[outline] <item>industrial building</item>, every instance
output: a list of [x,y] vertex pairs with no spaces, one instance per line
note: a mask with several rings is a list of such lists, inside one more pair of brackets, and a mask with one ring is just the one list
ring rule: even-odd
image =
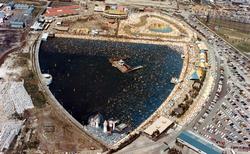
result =
[[43,22],[35,21],[35,23],[30,27],[31,29],[36,31],[43,30],[45,26],[45,23]]
[[24,28],[25,27],[25,23],[22,21],[10,21],[10,27],[13,28]]
[[29,9],[29,5],[25,4],[20,4],[18,3],[14,5],[15,10],[16,9],[20,9],[25,10]]
[[80,6],[78,5],[73,5],[69,6],[65,6],[59,7],[47,8],[47,9],[44,15],[46,17],[60,17],[64,16],[75,15],[79,14],[79,12]]
[[0,120],[0,153],[7,151],[10,146],[12,142],[16,136],[19,132],[24,122],[24,121],[13,118],[13,114],[23,115],[21,114],[23,114],[25,110],[30,109],[34,107],[31,98],[24,87],[24,82],[18,82],[8,81],[10,82],[2,81],[0,79],[0,106],[2,110],[0,110],[1,117]]
[[1,87],[2,86],[3,87],[1,92],[0,93],[0,100],[2,100],[3,108],[3,109],[6,113],[10,113],[10,115],[16,112],[16,113],[21,114],[25,111],[23,110],[29,109],[34,107],[32,103],[31,97],[28,94],[24,87],[23,82],[10,82],[6,83],[2,83]]
[[34,10],[34,8],[35,7],[31,6],[29,8],[25,10],[24,15],[28,15],[27,16],[32,14]]
[[13,10],[14,8],[14,4],[15,6],[14,2],[9,2],[6,7],[7,10]]
[[10,146],[12,142],[16,135],[18,135],[19,132],[22,126],[23,122],[24,121],[18,121],[12,120],[14,121],[5,122],[7,123],[0,124],[0,151],[3,152],[3,151],[8,149]]

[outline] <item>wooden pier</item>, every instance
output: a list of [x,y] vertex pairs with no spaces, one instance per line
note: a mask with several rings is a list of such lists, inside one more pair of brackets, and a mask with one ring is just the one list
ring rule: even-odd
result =
[[110,58],[109,61],[112,65],[112,66],[117,68],[118,69],[123,73],[128,73],[142,68],[144,67],[140,65],[135,67],[132,67],[125,63],[126,62],[122,59],[114,58]]

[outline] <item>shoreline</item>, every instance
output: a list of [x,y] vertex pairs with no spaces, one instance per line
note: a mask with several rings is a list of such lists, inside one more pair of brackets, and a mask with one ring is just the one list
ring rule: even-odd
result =
[[83,39],[93,40],[108,41],[118,42],[131,43],[149,44],[160,45],[166,45],[170,47],[173,46],[182,46],[188,43],[185,42],[171,41],[169,41],[148,39],[143,39],[137,40],[140,38],[126,37],[120,37],[104,36],[98,35],[100,36],[81,35],[67,34],[57,34],[59,33],[55,34],[55,37],[60,38]]

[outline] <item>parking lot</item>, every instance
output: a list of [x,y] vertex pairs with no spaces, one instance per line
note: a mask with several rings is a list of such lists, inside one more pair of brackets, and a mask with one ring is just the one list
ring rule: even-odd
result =
[[213,48],[217,57],[219,64],[220,71],[218,79],[217,88],[212,100],[208,102],[201,113],[201,115],[191,129],[215,143],[224,148],[229,148],[238,149],[244,151],[250,150],[250,114],[249,110],[250,104],[250,62],[248,58],[244,55],[239,52],[232,47],[221,38],[212,32],[195,18],[195,16],[192,16],[186,20],[191,26],[199,31],[202,35],[208,39],[208,42]]

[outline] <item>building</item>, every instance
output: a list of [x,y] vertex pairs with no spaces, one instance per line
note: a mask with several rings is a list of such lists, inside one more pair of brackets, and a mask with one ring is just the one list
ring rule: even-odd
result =
[[103,16],[110,19],[126,19],[128,17],[128,13],[125,11],[116,10],[110,9],[111,10],[106,10],[103,12]]
[[15,4],[14,7],[16,9],[20,9],[25,10],[29,9],[29,5],[25,4]]
[[34,10],[34,8],[35,7],[31,6],[29,8],[25,10],[24,15],[26,15],[27,16],[32,14]]
[[7,7],[5,7],[7,11],[13,10],[14,8],[14,2],[10,2],[5,6]]
[[105,10],[105,6],[103,5],[97,5],[99,6],[95,6],[94,9],[95,12],[104,12]]
[[177,138],[177,142],[186,146],[192,149],[198,153],[203,154],[222,154],[224,150],[215,144],[196,134],[190,131],[183,131]]
[[4,22],[5,14],[2,12],[0,12],[0,23],[3,23]]
[[79,12],[80,6],[78,5],[73,5],[69,6],[64,6],[60,7],[48,8],[45,13],[44,16],[47,17],[60,17],[64,16],[75,15],[79,14]]
[[36,21],[30,28],[33,30],[37,31],[42,30],[44,29],[45,25],[45,23],[44,22],[40,22]]
[[247,0],[231,0],[232,4],[240,5],[241,4],[247,4]]
[[11,21],[10,23],[10,27],[13,28],[24,28],[25,27],[25,23],[22,21]]
[[17,115],[16,114],[20,115],[24,113],[24,111],[30,109],[34,107],[31,98],[27,92],[24,86],[24,82],[19,82],[9,81],[7,82],[3,80],[0,80],[0,103],[1,109],[0,130],[0,152],[1,154],[6,152],[10,147],[10,146],[15,138],[18,134],[25,120],[21,120],[13,119],[13,115]]
[[11,121],[3,123],[0,127],[0,151],[3,152],[3,151],[8,149],[10,146],[12,142],[16,135],[18,135],[19,132],[23,123],[22,121]]
[[148,127],[148,128],[144,130],[144,133],[148,135],[154,139],[155,139],[160,136],[160,135],[174,124],[173,121],[172,121],[165,117],[161,116],[159,117],[149,126]]
[[192,71],[191,75],[190,80],[201,80],[199,81],[203,80],[205,73],[203,69],[199,67],[199,68]]

